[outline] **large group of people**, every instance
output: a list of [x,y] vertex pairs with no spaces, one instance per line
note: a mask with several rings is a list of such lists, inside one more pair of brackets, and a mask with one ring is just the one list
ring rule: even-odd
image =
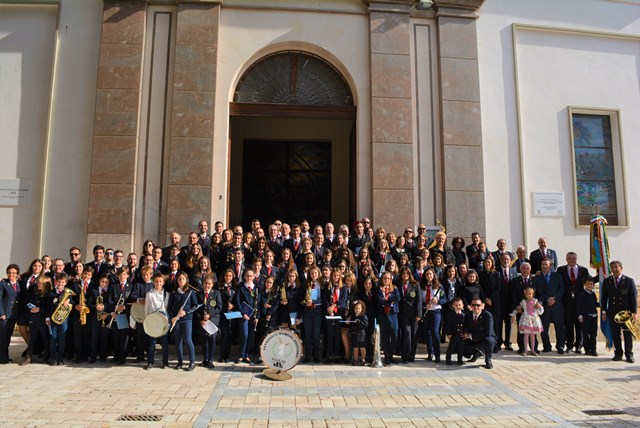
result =
[[[491,252],[479,233],[474,233],[468,246],[462,237],[452,238],[450,247],[443,230],[430,237],[425,226],[406,227],[400,235],[373,227],[367,217],[352,226],[342,225],[336,230],[332,222],[312,228],[307,220],[290,225],[277,219],[264,230],[258,219],[252,221],[250,231],[238,226],[227,228],[219,220],[210,234],[208,221],[202,220],[183,246],[181,234],[172,233],[168,247],[146,240],[140,255],[95,245],[91,262],[84,263],[80,248],[71,247],[68,261],[46,255],[33,260],[23,273],[17,264],[10,264],[0,285],[0,364],[10,363],[9,345],[16,326],[27,346],[19,364],[27,365],[40,358],[49,365],[104,362],[108,359],[120,366],[130,357],[148,369],[169,367],[169,342],[175,343],[177,358],[174,369],[194,370],[196,363],[195,346],[202,346],[202,367],[214,368],[215,354],[218,362],[260,363],[259,344],[268,333],[279,328],[293,329],[304,342],[302,363],[346,363],[358,365],[370,364],[377,354],[384,365],[415,362],[419,342],[426,346],[426,360],[440,363],[443,352],[446,364],[463,364],[484,356],[485,367],[493,368],[492,355],[502,351],[514,351],[512,328],[517,330],[517,352],[524,356],[539,355],[538,334],[544,353],[553,351],[548,328],[554,323],[556,352],[597,355],[596,342],[599,306],[604,319],[611,319],[621,311],[629,311],[637,321],[637,291],[633,279],[622,274],[622,262],[611,262],[612,275],[600,284],[600,304],[594,292],[594,279],[587,268],[578,265],[576,252],[566,253],[566,264],[558,267],[558,258],[543,236],[538,241],[538,248],[528,254],[523,245],[509,252],[506,239],[499,239]],[[611,322],[616,359],[634,363],[631,333]],[[166,318],[166,326],[159,333],[146,331],[143,319],[159,314]],[[380,349],[374,349],[374,332],[379,332]],[[155,358],[157,344],[162,348],[161,362]],[[232,346],[237,340],[238,352],[232,355]]]

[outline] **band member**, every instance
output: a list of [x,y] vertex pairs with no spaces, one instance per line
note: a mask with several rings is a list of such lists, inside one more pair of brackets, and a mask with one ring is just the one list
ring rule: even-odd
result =
[[[130,297],[133,305],[137,305],[144,307],[145,303],[145,299],[148,292],[154,289],[154,283],[151,278],[156,274],[163,274],[160,272],[155,270],[150,266],[143,266],[141,269],[141,281],[135,284]],[[142,362],[145,358],[145,351],[148,347],[147,336],[144,331],[143,324],[139,322],[136,322],[135,327],[136,347],[137,357],[135,362]]]
[[237,289],[237,285],[233,271],[230,269],[226,269],[221,275],[220,280],[217,286],[218,291],[220,291],[222,300],[222,313],[223,315],[220,320],[221,350],[218,362],[228,362],[230,355],[230,351],[232,339],[232,331],[236,330],[235,321],[227,319],[224,315],[226,313],[236,311],[235,302],[235,296]]
[[0,281],[0,364],[7,364],[10,362],[9,355],[9,347],[14,328],[18,318],[19,296],[18,275],[19,277],[19,266],[15,264],[9,264],[6,270],[7,279]]
[[258,288],[254,281],[254,274],[253,269],[249,268],[244,271],[244,281],[239,287],[235,297],[235,305],[242,314],[242,318],[240,321],[240,353],[239,360],[245,363],[251,363],[249,356],[255,352],[255,335],[259,318],[258,306],[260,297]]
[[220,324],[220,317],[223,306],[222,297],[220,291],[213,289],[215,279],[211,276],[204,279],[202,284],[203,290],[199,295],[199,300],[203,305],[202,310],[196,313],[200,325],[199,330],[200,330],[203,355],[203,361],[200,366],[210,368],[214,368],[213,357],[215,352],[216,342],[216,334],[210,334],[205,330],[204,325],[210,321],[218,328]]
[[[18,318],[17,322],[19,332],[26,344],[28,345],[30,341],[29,332],[29,327],[31,319],[31,312],[27,307],[33,294],[38,291],[37,282],[38,277],[43,274],[43,262],[39,259],[34,259],[31,263],[27,271],[21,276],[19,290],[19,301]],[[42,349],[42,344],[40,343],[38,348]],[[26,349],[23,355],[26,356]],[[48,339],[46,343],[48,345]]]
[[437,276],[432,268],[428,268],[423,275],[423,285],[421,285],[424,295],[424,302],[426,323],[426,339],[428,350],[428,361],[433,354],[433,361],[440,364],[440,325],[442,318],[442,306],[447,303],[447,295]]
[[392,275],[388,272],[384,272],[380,280],[381,284],[377,293],[376,302],[378,306],[378,322],[380,326],[381,342],[381,347],[385,355],[384,365],[388,365],[394,363],[393,354],[396,347],[398,336],[398,303],[400,299],[400,293],[392,283]]
[[[165,290],[165,277],[160,273],[155,273],[152,279],[153,285],[153,289],[148,291],[145,295],[144,302],[145,318],[153,313],[159,312],[166,316],[168,312],[170,297],[170,293]],[[155,361],[155,346],[158,341],[161,345],[162,349],[162,368],[168,367],[169,352],[168,343],[168,333],[156,338],[150,336],[143,332],[147,337],[148,342],[147,357],[147,370],[152,369]],[[143,278],[145,275],[145,270],[143,267]]]
[[[129,271],[127,267],[123,267],[116,272],[118,282],[112,285],[109,293],[107,306],[111,316],[110,322],[112,331],[114,354],[113,361],[118,365],[124,365],[126,361],[128,336],[129,332],[129,308],[127,304],[133,291],[133,287],[129,280]],[[120,329],[117,320],[118,315],[121,319],[120,324]]]
[[268,276],[264,281],[264,291],[260,294],[259,309],[260,313],[256,341],[259,344],[268,332],[278,327],[279,323],[279,310],[281,294],[280,293],[280,287],[275,286],[276,280],[274,276]]
[[596,294],[594,292],[594,278],[589,276],[583,279],[583,291],[578,295],[576,305],[576,314],[578,321],[581,325],[582,329],[582,335],[585,354],[593,356],[598,356],[596,345],[598,320],[597,309],[599,305]]
[[193,309],[198,306],[197,297],[193,291],[189,289],[188,276],[184,271],[178,273],[177,279],[178,289],[171,295],[169,305],[169,314],[171,318],[171,323],[174,327],[173,329],[177,352],[178,363],[175,367],[176,370],[183,368],[183,343],[186,343],[189,354],[189,364],[185,371],[193,371],[195,367],[195,348],[192,340],[193,314]]
[[451,360],[454,353],[457,355],[457,363],[462,366],[463,362],[464,342],[464,318],[465,316],[463,312],[464,303],[460,297],[455,297],[452,302],[452,311],[448,313],[449,320],[445,325],[447,329],[446,334],[449,340],[449,343],[446,354],[446,364],[451,366],[452,362]]
[[286,299],[280,302],[280,322],[283,327],[288,327],[295,328],[302,323],[303,315],[303,302],[305,293],[305,289],[300,283],[296,269],[290,269],[286,275],[286,281],[283,285],[285,288]]
[[[95,287],[92,284],[93,270],[93,266],[87,266],[80,275],[80,277],[72,283],[70,288],[75,292],[75,298],[76,304],[70,316],[70,321],[73,325],[73,344],[75,356],[74,363],[80,363],[87,361],[90,353],[91,341],[91,325],[88,317],[90,310],[87,303],[90,290]],[[78,266],[83,266],[79,262]],[[84,324],[81,323],[84,318]]]
[[[347,294],[342,292],[343,286],[340,272],[336,270],[330,271],[330,281],[324,289],[323,294],[324,305],[326,309],[325,316],[335,317],[336,316],[341,317],[348,308]],[[340,361],[340,348],[341,330],[340,319],[327,320],[326,331],[327,357],[325,362],[328,364],[335,363]]]
[[[367,340],[365,342],[366,353],[365,360],[368,364],[373,360],[373,344],[370,339],[373,337],[375,320],[377,319],[377,306],[376,302],[377,290],[374,286],[373,279],[371,278],[366,278],[363,282],[358,294],[358,299],[364,303],[367,317],[368,319],[368,324],[366,330],[366,336]],[[355,278],[353,274],[349,272],[345,277],[345,281],[349,281],[347,277],[352,277],[355,282]]]
[[106,321],[109,315],[106,309],[108,302],[109,287],[111,276],[105,273],[100,276],[97,287],[90,289],[88,295],[88,305],[91,311],[89,315],[91,330],[91,342],[89,363],[94,364],[99,356],[101,362],[106,362],[108,351],[109,334],[110,330],[107,326]]
[[[341,291],[341,293],[345,294],[347,303],[342,314],[343,320],[346,320],[351,314],[352,307],[358,299],[358,288],[355,276],[353,275],[345,275],[342,280],[343,284]],[[341,327],[341,335],[345,362],[351,360],[351,354],[352,346],[350,343],[350,339],[351,335],[348,323],[343,323]],[[342,272],[335,268],[332,272],[342,277]],[[362,355],[364,359],[367,355]]]
[[602,310],[601,310],[603,321],[609,319],[614,345],[614,354],[613,361],[621,361],[623,354],[621,335],[621,329],[624,340],[624,352],[627,362],[634,363],[632,336],[631,331],[626,329],[622,330],[622,325],[614,321],[615,315],[622,311],[630,311],[633,321],[638,321],[637,291],[634,279],[622,274],[623,268],[621,261],[612,261],[610,264],[612,275],[607,278],[603,281],[601,299]]
[[[36,343],[39,341],[46,344],[50,343],[49,331],[45,321],[49,308],[49,301],[48,296],[51,291],[51,279],[46,276],[42,276],[37,279],[35,286],[31,286],[35,289],[31,291],[29,300],[26,307],[29,311],[29,344],[24,359],[20,365],[26,365],[31,363]],[[45,347],[44,352],[44,362],[49,363],[49,347]]]
[[417,347],[417,336],[418,324],[423,316],[423,312],[422,293],[418,283],[414,280],[409,268],[403,267],[400,272],[400,280],[401,284],[399,288],[400,293],[399,310],[399,321],[402,341],[401,352],[401,358],[403,363],[411,362],[415,360],[415,355]]
[[304,302],[305,302],[304,315],[304,347],[304,362],[309,363],[313,357],[313,363],[319,363],[321,354],[321,334],[324,312],[322,309],[322,287],[320,282],[321,270],[316,266],[312,266],[308,271],[308,278],[306,282]]
[[46,324],[50,327],[51,331],[50,338],[50,365],[64,365],[63,357],[66,343],[66,334],[69,320],[67,316],[62,323],[59,324],[51,321],[51,317],[56,311],[59,305],[65,305],[70,308],[72,307],[74,302],[70,297],[63,303],[62,299],[64,295],[64,290],[68,281],[68,275],[63,272],[56,275],[55,290],[49,293],[49,302],[48,306],[50,310],[48,315],[45,320]]

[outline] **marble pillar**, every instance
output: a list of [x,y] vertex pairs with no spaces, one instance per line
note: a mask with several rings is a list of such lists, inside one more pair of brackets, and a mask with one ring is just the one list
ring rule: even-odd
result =
[[[372,211],[371,216],[374,224],[400,234],[404,227],[415,223],[413,158],[414,154],[410,38],[409,13],[412,1],[369,1],[372,115],[371,119],[372,133]],[[359,217],[368,213],[358,213]]]
[[477,11],[485,0],[434,0],[437,21],[440,85],[440,99],[444,182],[444,206],[445,214],[444,223],[448,229],[455,230],[457,235],[469,238],[472,232],[479,232],[484,238],[486,231],[481,116],[476,25]]
[[200,219],[210,220],[211,208],[214,108],[220,10],[220,2],[185,2],[178,3],[178,10],[171,115],[171,133],[167,203],[167,235],[174,231],[185,235],[195,229]]
[[97,243],[115,248],[128,249],[132,247],[135,182],[135,165],[138,131],[139,100],[140,96],[146,3],[129,1],[105,1],[103,16],[92,149],[88,222],[87,254],[91,254],[92,247]]

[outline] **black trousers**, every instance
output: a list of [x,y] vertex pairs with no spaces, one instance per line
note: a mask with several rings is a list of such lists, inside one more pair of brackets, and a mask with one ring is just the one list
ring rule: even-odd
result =
[[127,353],[127,345],[129,338],[129,328],[123,329],[122,330],[118,329],[116,322],[114,321],[112,325],[113,342],[114,350],[114,357],[115,361],[122,364],[126,361]]
[[452,335],[447,348],[446,355],[446,361],[450,361],[453,354],[456,354],[458,361],[461,361],[464,351],[464,340],[461,336],[457,335]]
[[[46,324],[44,315],[36,314],[31,314],[31,319],[29,322],[29,340],[27,354],[30,358],[34,355],[34,351],[38,342],[50,343],[49,329]],[[49,357],[49,348],[48,346],[43,349],[45,361],[48,361]]]
[[487,337],[480,341],[473,341],[470,339],[466,339],[464,342],[464,355],[468,357],[472,355],[478,350],[482,350],[485,355],[485,362],[490,362],[492,358],[492,354],[497,342],[495,338],[491,337]]
[[541,316],[542,320],[543,328],[541,335],[544,350],[551,350],[551,345],[549,335],[549,327],[550,323],[554,324],[556,335],[556,349],[559,350],[564,348],[565,341],[564,332],[564,309],[561,302],[558,301],[552,306],[545,305],[544,312]]
[[0,320],[0,362],[5,363],[9,361],[9,348],[13,332],[17,319],[8,319],[4,320]]
[[90,353],[91,341],[91,328],[89,314],[87,316],[87,322],[84,326],[80,324],[80,316],[74,314],[72,319],[73,327],[72,331],[74,352],[75,358],[82,361],[86,360]]
[[[621,333],[623,326],[611,319],[610,323],[614,346],[614,352],[615,356],[623,356],[623,351],[622,344]],[[622,336],[624,339],[624,355],[628,358],[633,356],[633,350],[632,335],[629,330],[622,331]]]
[[583,347],[583,343],[582,324],[578,321],[576,313],[575,300],[572,300],[565,305],[565,337],[567,349],[574,347],[578,349]]
[[404,317],[400,317],[399,321],[400,335],[402,343],[401,346],[401,357],[403,361],[414,361],[417,348],[417,338],[418,322],[415,321],[415,318],[412,319]]
[[108,346],[110,329],[107,328],[105,322],[105,327],[102,326],[102,321],[98,321],[95,316],[91,317],[90,324],[92,332],[91,333],[91,341],[90,354],[91,358],[99,358],[104,361],[107,357],[108,353]]
[[586,353],[591,353],[596,351],[596,345],[597,333],[598,321],[597,317],[585,316],[583,318],[583,323],[579,323],[581,327],[582,341]]

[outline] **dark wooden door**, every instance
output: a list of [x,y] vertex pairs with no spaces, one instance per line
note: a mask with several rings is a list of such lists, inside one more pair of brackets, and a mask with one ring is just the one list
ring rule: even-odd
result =
[[276,218],[291,224],[307,219],[311,225],[324,223],[330,220],[331,212],[331,141],[311,142],[246,140],[243,145],[243,182],[242,187],[243,225],[248,226],[253,218],[259,218],[265,227]]

